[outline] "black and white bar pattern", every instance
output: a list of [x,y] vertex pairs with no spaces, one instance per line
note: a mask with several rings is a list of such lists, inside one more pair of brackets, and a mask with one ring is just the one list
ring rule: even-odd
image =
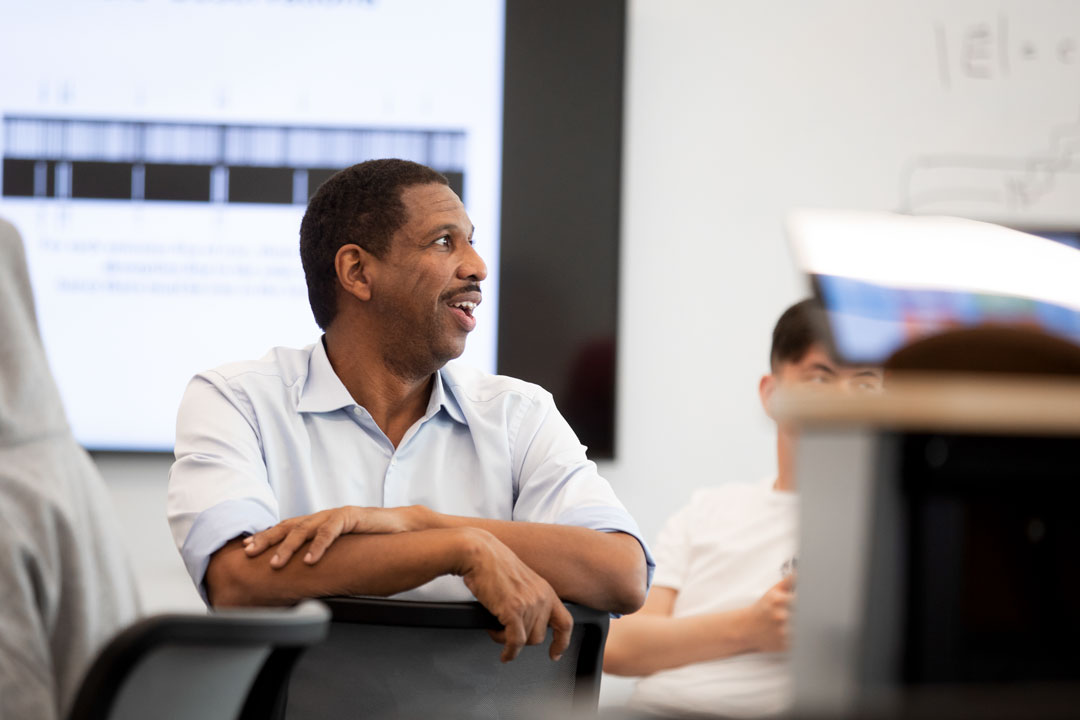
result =
[[21,115],[3,117],[3,197],[68,198],[229,203],[305,204],[321,183],[342,168],[371,158],[396,157],[422,163],[445,174],[454,190],[462,196],[465,165],[465,132],[460,130],[435,130],[313,127],[59,118]]

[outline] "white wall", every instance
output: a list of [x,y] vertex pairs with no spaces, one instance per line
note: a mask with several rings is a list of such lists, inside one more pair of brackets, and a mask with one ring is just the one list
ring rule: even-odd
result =
[[198,611],[205,608],[189,578],[173,542],[165,516],[167,476],[172,456],[159,454],[106,454],[95,455],[95,461],[109,488],[121,525],[119,529],[135,573],[144,609],[149,613],[171,611]]

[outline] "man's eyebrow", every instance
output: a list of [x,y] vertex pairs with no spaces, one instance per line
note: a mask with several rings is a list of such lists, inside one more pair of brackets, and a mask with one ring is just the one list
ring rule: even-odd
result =
[[836,375],[836,370],[833,368],[823,363],[813,363],[809,369],[812,370],[818,370],[826,372],[832,375]]
[[881,370],[872,368],[863,368],[856,371],[855,374],[856,377],[868,376],[875,377],[881,377],[883,373]]
[[462,230],[461,226],[455,223],[444,223],[444,224],[431,228],[428,232],[429,234],[440,233],[448,231],[457,231]]

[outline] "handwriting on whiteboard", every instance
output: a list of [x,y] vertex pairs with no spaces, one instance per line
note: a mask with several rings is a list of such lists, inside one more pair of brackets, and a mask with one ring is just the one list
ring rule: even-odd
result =
[[993,21],[973,22],[958,28],[951,28],[940,22],[933,27],[940,81],[945,88],[950,88],[959,83],[969,81],[982,81],[1005,78],[1029,66],[1051,64],[1063,67],[1073,66],[1080,69],[1080,34],[1059,33],[1053,36],[1038,38],[1014,32],[1006,15],[1000,15]]

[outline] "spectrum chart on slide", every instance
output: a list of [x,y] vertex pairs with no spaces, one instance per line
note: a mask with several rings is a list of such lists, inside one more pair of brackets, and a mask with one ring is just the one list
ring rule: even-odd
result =
[[343,167],[371,158],[390,157],[410,159],[442,172],[458,194],[464,196],[465,130],[300,127],[67,118],[11,115],[3,117],[3,195],[9,197],[227,203],[305,204],[321,183]]

